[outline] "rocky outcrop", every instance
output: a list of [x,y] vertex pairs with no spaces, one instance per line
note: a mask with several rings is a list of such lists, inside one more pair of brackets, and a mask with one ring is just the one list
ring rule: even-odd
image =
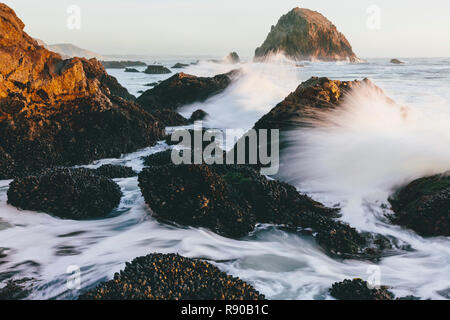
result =
[[180,69],[185,68],[191,65],[188,64],[178,63],[177,63],[170,68],[175,69]]
[[157,120],[132,101],[135,98],[112,77],[108,75],[102,65],[96,59],[90,60],[78,58],[64,60],[57,54],[49,51],[41,46],[23,31],[24,25],[11,9],[0,3],[0,156],[13,161],[0,162],[0,180],[55,166],[67,166],[86,163],[96,159],[118,156],[152,144],[165,134]]
[[225,59],[226,62],[228,63],[235,64],[240,63],[240,59],[239,55],[235,52],[231,52]]
[[290,94],[281,102],[259,120],[255,125],[255,129],[277,129],[284,130],[300,126],[309,126],[317,120],[320,120],[319,116],[321,112],[336,109],[343,99],[350,90],[361,85],[361,83],[376,88],[376,90],[381,90],[373,84],[370,80],[366,79],[362,81],[345,81],[333,80],[323,77],[321,78],[313,77],[308,80],[300,84],[295,91]]
[[190,124],[190,121],[174,110],[170,109],[156,109],[154,110],[148,110],[148,112],[156,117],[161,123],[163,125],[166,127],[170,127],[183,126]]
[[[254,230],[257,223],[281,225],[295,230],[299,228],[305,232],[309,229],[309,234],[314,234],[318,243],[331,255],[346,258],[359,258],[370,259],[378,257],[383,249],[390,247],[389,241],[381,236],[362,234],[345,224],[332,219],[338,216],[338,210],[328,208],[304,195],[299,194],[295,188],[285,183],[269,180],[254,170],[245,166],[223,165],[175,165],[170,162],[170,154],[168,152],[147,158],[146,162],[152,166],[144,169],[139,175],[139,185],[146,202],[150,207],[155,217],[161,221],[172,222],[187,226],[207,228],[221,235],[233,238],[244,237]],[[163,161],[169,161],[164,166]]]
[[147,256],[134,259],[131,263],[128,263],[123,271],[116,273],[113,280],[100,284],[97,288],[80,295],[79,300],[263,300],[264,296],[259,293],[250,285],[237,278],[228,275],[222,272],[216,267],[205,261],[186,258],[176,255],[151,254]]
[[0,301],[18,300],[22,300],[27,298],[30,294],[35,281],[34,279],[26,278],[19,279],[11,280],[7,281],[5,285],[0,284]]
[[138,176],[137,175],[137,173],[130,167],[109,164],[107,165],[103,165],[97,169],[93,170],[94,173],[101,176],[111,179],[125,178]]
[[144,73],[149,74],[167,74],[171,73],[170,69],[167,68],[161,65],[150,65],[146,67],[148,68],[144,71]]
[[390,63],[399,65],[400,64],[404,64],[404,62],[403,62],[398,59],[392,59],[390,62]]
[[272,54],[281,52],[293,59],[298,60],[349,61],[354,62],[358,60],[350,44],[343,34],[339,32],[333,24],[320,13],[306,9],[300,8],[295,8],[285,15],[281,17],[276,26],[272,26],[271,30],[262,46],[255,50],[255,60],[263,60]]
[[102,65],[107,69],[123,69],[128,67],[147,66],[147,64],[143,62],[139,61],[101,61]]
[[222,74],[211,78],[205,77],[198,77],[183,73],[179,73],[162,82],[157,86],[152,89],[148,90],[136,100],[145,110],[164,109],[170,109],[175,110],[180,107],[187,104],[197,102],[202,102],[215,95],[225,90],[231,83],[234,77],[238,75],[239,70],[234,70],[226,74]]
[[367,282],[360,279],[355,279],[351,280],[345,280],[342,282],[333,284],[330,290],[330,295],[339,300],[394,300],[394,294],[388,290],[388,287],[383,286],[379,288],[370,288]]
[[192,123],[196,121],[203,120],[208,116],[208,113],[201,109],[197,109],[199,110],[194,111],[191,116],[189,120]]
[[442,236],[450,237],[450,172],[445,174],[422,178],[414,181],[399,190],[389,201],[395,214],[390,216],[391,221],[396,224],[404,226],[413,230],[423,237]]
[[112,212],[112,210],[119,205],[122,194],[118,185],[111,180],[107,178],[94,173],[90,170],[81,168],[79,169],[63,169],[47,170],[39,174],[16,179],[10,184],[7,194],[9,204],[21,209],[48,213],[55,216],[66,219],[83,220],[104,217]]

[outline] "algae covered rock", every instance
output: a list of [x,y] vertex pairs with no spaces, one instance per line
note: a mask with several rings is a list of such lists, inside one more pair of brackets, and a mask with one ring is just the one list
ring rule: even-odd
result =
[[360,279],[355,279],[351,280],[345,280],[342,282],[333,284],[330,290],[330,295],[339,300],[394,300],[394,294],[389,291],[387,287],[374,288],[370,288],[367,282]]
[[118,185],[110,179],[94,173],[88,169],[81,168],[79,169],[64,169],[46,170],[39,174],[29,176],[15,179],[10,185],[7,193],[8,197],[8,204],[24,210],[43,212],[62,218],[67,219],[82,220],[100,218],[107,216],[119,205],[122,194]]
[[390,199],[390,203],[395,214],[390,217],[391,221],[396,224],[404,226],[413,230],[419,234],[426,237],[439,236],[450,236],[450,173],[422,178],[414,181],[397,191]]
[[146,256],[137,258],[127,265],[123,271],[116,273],[113,280],[102,283],[96,288],[81,295],[79,300],[263,300],[264,296],[259,293],[250,285],[237,278],[228,275],[222,272],[216,267],[205,261],[186,258],[173,254],[151,254]]

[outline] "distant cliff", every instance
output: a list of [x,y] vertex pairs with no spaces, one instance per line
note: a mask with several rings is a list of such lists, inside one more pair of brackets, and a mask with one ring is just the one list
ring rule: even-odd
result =
[[320,13],[306,9],[300,8],[295,8],[285,15],[281,17],[276,26],[272,26],[271,30],[262,46],[256,49],[255,54],[255,60],[263,60],[269,55],[275,53],[282,52],[287,56],[294,59],[299,60],[348,61],[354,62],[358,60],[350,44],[343,34],[339,32],[335,26],[325,17]]
[[103,59],[105,58],[101,55],[97,53],[84,49],[78,47],[72,44],[54,44],[52,45],[45,45],[45,47],[49,50],[60,54],[64,57],[72,58],[73,57],[79,57],[89,59],[95,58],[98,59]]

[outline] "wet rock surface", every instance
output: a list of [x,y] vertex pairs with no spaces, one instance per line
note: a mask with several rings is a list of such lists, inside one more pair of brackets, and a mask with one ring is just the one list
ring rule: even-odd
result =
[[161,65],[150,65],[146,67],[148,68],[144,71],[144,73],[149,74],[167,74],[172,73],[169,69]]
[[450,172],[442,175],[437,175],[416,180],[399,190],[389,200],[395,214],[389,217],[393,223],[412,229],[420,235],[425,237],[442,236],[450,236]]
[[205,261],[186,258],[172,254],[165,255],[161,254],[153,254],[135,259],[130,263],[128,263],[123,271],[116,273],[113,280],[100,284],[97,288],[80,295],[79,300],[263,300],[264,296],[260,294],[250,285],[237,278],[228,275],[222,272],[216,267]]
[[24,25],[11,9],[4,4],[0,4],[0,78],[0,137],[0,157],[10,160],[0,162],[0,173],[6,178],[26,175],[49,167],[85,164],[98,159],[119,156],[153,144],[165,134],[157,119],[146,112],[138,105],[133,102],[134,97],[112,77],[108,75],[102,65],[95,59],[89,60],[77,58],[64,60],[57,54],[49,51],[40,45],[23,31]]
[[139,73],[140,71],[134,68],[126,68],[124,72],[131,73]]
[[400,65],[400,64],[404,64],[404,62],[403,62],[398,59],[392,59],[390,62],[390,63]]
[[341,60],[354,62],[358,60],[350,44],[344,35],[338,31],[332,23],[320,13],[306,9],[300,8],[295,8],[285,15],[281,17],[276,26],[272,26],[271,30],[262,46],[255,50],[255,60],[263,60],[272,54],[282,52],[287,56],[296,60],[312,60],[335,61]]
[[235,52],[231,52],[225,59],[225,61],[229,63],[234,64],[240,63],[241,60],[240,59],[239,55]]
[[149,110],[149,113],[156,117],[160,122],[160,123],[166,127],[170,127],[183,126],[190,124],[190,121],[177,112],[171,109],[156,109],[154,110]]
[[124,178],[125,178],[137,176],[137,173],[130,167],[115,165],[107,164],[109,165],[103,165],[97,169],[96,169],[92,171],[98,175],[111,179]]
[[328,208],[304,195],[299,194],[295,188],[285,183],[269,180],[255,170],[245,166],[225,165],[175,165],[171,163],[159,165],[170,158],[167,152],[147,161],[152,166],[144,169],[139,175],[139,185],[146,201],[156,218],[166,222],[174,222],[181,225],[207,228],[225,237],[238,238],[246,236],[255,229],[256,224],[263,223],[281,225],[295,230],[299,228],[303,231],[311,230],[310,234],[315,234],[316,241],[331,255],[345,258],[375,259],[380,256],[382,250],[391,247],[389,240],[383,237],[360,233],[349,226],[334,219],[339,216],[337,209]]
[[46,170],[39,174],[16,179],[11,183],[7,193],[8,197],[8,204],[24,210],[43,212],[65,219],[84,220],[104,217],[111,213],[119,204],[121,199],[122,194],[119,186],[112,180],[92,172],[92,170],[82,168],[78,169],[64,169]]
[[369,288],[369,284],[367,282],[360,279],[355,279],[351,280],[345,280],[342,282],[333,284],[330,290],[330,295],[339,300],[394,300],[394,294],[389,291],[387,287],[383,286],[379,288]]
[[189,64],[177,63],[170,68],[175,69],[180,69],[190,66]]
[[197,102],[203,102],[212,96],[224,91],[231,83],[233,78],[238,75],[239,70],[235,70],[226,74],[222,74],[211,78],[205,77],[198,77],[183,73],[179,73],[162,82],[157,86],[152,89],[148,90],[136,100],[145,110],[166,109],[170,109],[175,110],[180,107],[187,104]]
[[17,300],[21,300],[25,299],[30,295],[31,291],[31,286],[35,279],[25,278],[23,279],[10,280],[3,284],[0,284],[0,301]]
[[197,109],[199,110],[194,111],[191,116],[189,120],[192,123],[196,121],[203,120],[208,116],[208,113],[201,109]]

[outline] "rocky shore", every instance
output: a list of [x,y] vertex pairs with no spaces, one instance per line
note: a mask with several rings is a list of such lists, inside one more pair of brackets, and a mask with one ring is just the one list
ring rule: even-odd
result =
[[79,300],[263,300],[264,296],[259,293],[250,285],[237,278],[228,275],[222,272],[216,267],[205,261],[186,258],[176,255],[151,254],[147,256],[134,259],[131,263],[128,263],[123,271],[116,273],[113,280],[101,284],[96,288],[81,295]]

